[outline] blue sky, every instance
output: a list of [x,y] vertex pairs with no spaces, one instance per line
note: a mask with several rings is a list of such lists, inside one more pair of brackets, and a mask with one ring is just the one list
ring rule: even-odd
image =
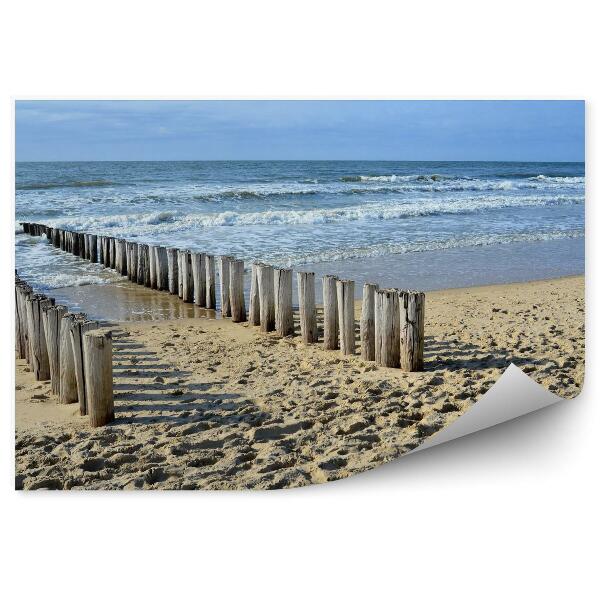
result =
[[584,161],[584,103],[580,101],[16,101],[16,157],[18,161],[87,160],[214,160],[259,159],[452,160]]

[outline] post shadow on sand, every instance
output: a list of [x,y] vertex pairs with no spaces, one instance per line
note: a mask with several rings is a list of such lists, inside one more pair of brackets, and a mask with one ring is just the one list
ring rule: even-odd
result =
[[528,365],[544,364],[548,362],[549,358],[526,357],[508,349],[496,346],[484,348],[476,344],[454,340],[450,341],[436,339],[432,336],[425,336],[424,358],[426,371],[434,372],[438,370],[458,371],[467,370],[473,371],[494,368],[506,369],[511,363],[521,368]]
[[[245,422],[254,426],[260,425],[268,416],[250,400],[244,400],[237,394],[214,391],[215,387],[223,385],[225,381],[219,381],[208,383],[188,382],[184,381],[192,372],[178,369],[172,365],[160,361],[155,352],[150,351],[141,343],[128,341],[129,334],[118,329],[113,329],[113,360],[131,364],[113,364],[114,384],[115,424],[129,423],[136,424],[164,423],[179,424],[187,424],[198,421],[209,421],[216,426]],[[145,381],[141,383],[127,382],[128,378],[158,379],[158,381]]]

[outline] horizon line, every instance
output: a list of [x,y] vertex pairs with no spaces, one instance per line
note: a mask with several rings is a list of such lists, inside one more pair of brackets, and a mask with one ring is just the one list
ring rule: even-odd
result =
[[499,159],[491,160],[476,160],[470,159],[466,160],[448,159],[361,159],[337,159],[333,158],[329,159],[266,159],[230,158],[228,159],[105,159],[71,160],[67,159],[55,160],[14,160],[15,164],[24,163],[81,163],[104,162],[413,162],[417,163],[430,162],[436,162],[440,163],[447,162],[474,163],[482,162],[483,163],[585,163],[585,160],[514,160],[516,159],[504,160]]

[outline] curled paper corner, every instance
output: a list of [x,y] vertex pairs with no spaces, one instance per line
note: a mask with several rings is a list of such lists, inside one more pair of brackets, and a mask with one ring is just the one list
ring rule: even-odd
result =
[[409,454],[429,448],[476,432],[516,418],[528,413],[547,407],[562,400],[559,396],[552,393],[536,382],[512,362],[495,384],[465,413],[449,425],[426,440],[423,444],[412,450]]

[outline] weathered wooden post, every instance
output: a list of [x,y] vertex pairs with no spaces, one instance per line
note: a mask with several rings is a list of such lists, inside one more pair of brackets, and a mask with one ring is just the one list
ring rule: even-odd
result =
[[88,331],[93,330],[98,328],[98,323],[94,321],[75,320],[72,324],[70,330],[70,334],[77,388],[77,392],[80,411],[80,415],[87,415],[87,408],[85,384],[85,365],[83,355],[83,335]]
[[219,284],[220,296],[220,305],[222,317],[231,317],[230,289],[229,288],[230,281],[229,272],[229,266],[234,257],[231,256],[221,256],[218,258],[220,283]]
[[150,273],[150,287],[153,289],[157,289],[157,271],[156,260],[155,247],[152,245],[148,245],[148,261]]
[[206,272],[205,255],[200,252],[193,252],[191,255],[191,261],[194,292],[194,302],[197,306],[204,307],[206,306]]
[[83,258],[87,260],[89,260],[90,254],[90,234],[84,233],[83,234]]
[[229,274],[230,278],[229,287],[230,304],[232,321],[236,323],[246,321],[246,313],[244,291],[244,261],[239,259],[232,259],[229,263]]
[[93,263],[98,263],[98,236],[94,234],[90,234],[89,260]]
[[167,251],[164,246],[155,246],[154,250],[155,254],[155,263],[157,283],[157,289],[165,291],[169,289],[168,268]]
[[365,283],[363,287],[363,291],[360,326],[361,352],[361,359],[371,361],[375,360],[375,293],[379,288],[377,284]]
[[20,358],[25,358],[31,365],[30,346],[27,310],[27,302],[33,292],[32,288],[24,282],[17,287],[18,294],[17,297],[19,312],[21,339],[21,349],[24,354]]
[[258,267],[257,263],[252,263],[251,268],[251,284],[250,291],[249,314],[249,321],[251,325],[256,326],[260,325],[260,301],[258,283]]
[[332,275],[325,275],[323,278],[323,306],[324,328],[324,348],[334,350],[339,348],[339,323],[338,316],[337,289],[336,285],[338,278]]
[[178,295],[178,271],[177,248],[170,247],[166,249],[167,255],[168,283],[168,289],[171,294]]
[[177,249],[177,257],[178,271],[177,269],[178,276],[177,289],[179,298],[183,299],[183,270],[184,250]]
[[23,309],[21,299],[23,292],[27,285],[17,277],[15,284],[15,332],[16,350],[18,358],[23,359],[27,358],[26,346],[27,340],[25,331],[26,327],[26,313],[24,319],[22,312]]
[[127,268],[128,267],[126,259],[126,252],[127,242],[123,238],[119,240],[120,249],[121,263],[120,274],[126,277],[128,273]]
[[350,280],[339,280],[336,282],[337,290],[338,318],[340,334],[340,345],[341,353],[345,355],[350,355],[354,353],[355,349],[354,322],[354,281]]
[[71,253],[76,256],[79,256],[79,246],[80,240],[79,236],[77,232],[69,232],[69,236],[70,240],[69,244]]
[[79,252],[78,256],[81,258],[85,259],[86,257],[86,251],[85,240],[86,234],[82,232],[81,232],[77,234],[79,238]]
[[294,334],[294,326],[292,300],[293,275],[291,269],[275,268],[273,272],[274,284],[275,316],[275,329],[278,334],[283,337]]
[[260,315],[260,323],[261,331],[268,332],[275,330],[275,306],[274,283],[274,267],[260,263],[257,266],[257,270],[259,293]]
[[194,287],[192,267],[191,257],[191,253],[184,249],[181,253],[181,274],[183,290],[182,291],[182,298],[184,302],[193,303],[194,301]]
[[108,240],[108,236],[101,236],[100,243],[101,250],[100,251],[99,261],[106,269],[109,265],[109,257]]
[[384,289],[375,291],[375,361],[378,365],[395,368],[400,366],[400,317],[399,308],[398,291],[394,289]]
[[315,274],[312,272],[297,272],[297,278],[298,292],[301,335],[304,343],[307,344],[318,341],[318,335],[317,320],[315,300]]
[[110,237],[109,242],[109,254],[110,260],[109,267],[114,270],[116,270],[116,249],[117,243],[116,238],[112,237]]
[[75,366],[70,335],[70,330],[75,320],[84,319],[84,315],[79,315],[68,313],[62,317],[60,325],[60,350],[59,348],[60,365],[59,404],[68,404],[78,402],[77,384],[75,370]]
[[42,314],[44,309],[52,305],[54,301],[42,295],[36,294],[29,297],[27,301],[27,314],[31,363],[31,368],[36,380],[43,381],[50,379],[50,366],[46,343]]
[[18,300],[19,290],[19,280],[17,276],[15,284],[15,350],[18,358],[24,358],[25,352],[22,346],[22,338],[20,321],[19,314],[19,304]]
[[149,253],[149,245],[142,243],[138,243],[138,268],[137,281],[139,285],[143,285],[146,287],[150,287],[150,283],[151,281],[150,276]]
[[424,329],[425,295],[423,292],[411,291],[400,291],[398,293],[400,334],[399,339],[400,366],[404,371],[422,371],[424,367]]
[[43,314],[46,343],[49,361],[51,385],[51,392],[55,395],[59,396],[60,386],[60,327],[62,318],[67,312],[67,307],[62,305],[56,305],[48,308]]
[[97,262],[101,265],[105,264],[104,254],[105,256],[105,236],[101,235],[97,235]]
[[138,272],[139,268],[138,265],[139,261],[138,252],[138,242],[128,242],[129,261],[128,274],[129,279],[134,283],[138,283]]
[[121,254],[121,247],[120,240],[116,238],[115,239],[115,269],[117,273],[121,273],[121,265],[122,261]]
[[83,352],[86,402],[91,426],[95,427],[102,426],[114,420],[113,378],[112,373],[112,335],[110,331],[99,330],[86,332],[83,338]]
[[212,255],[205,255],[206,277],[206,309],[216,309],[216,298],[215,275],[215,257]]

